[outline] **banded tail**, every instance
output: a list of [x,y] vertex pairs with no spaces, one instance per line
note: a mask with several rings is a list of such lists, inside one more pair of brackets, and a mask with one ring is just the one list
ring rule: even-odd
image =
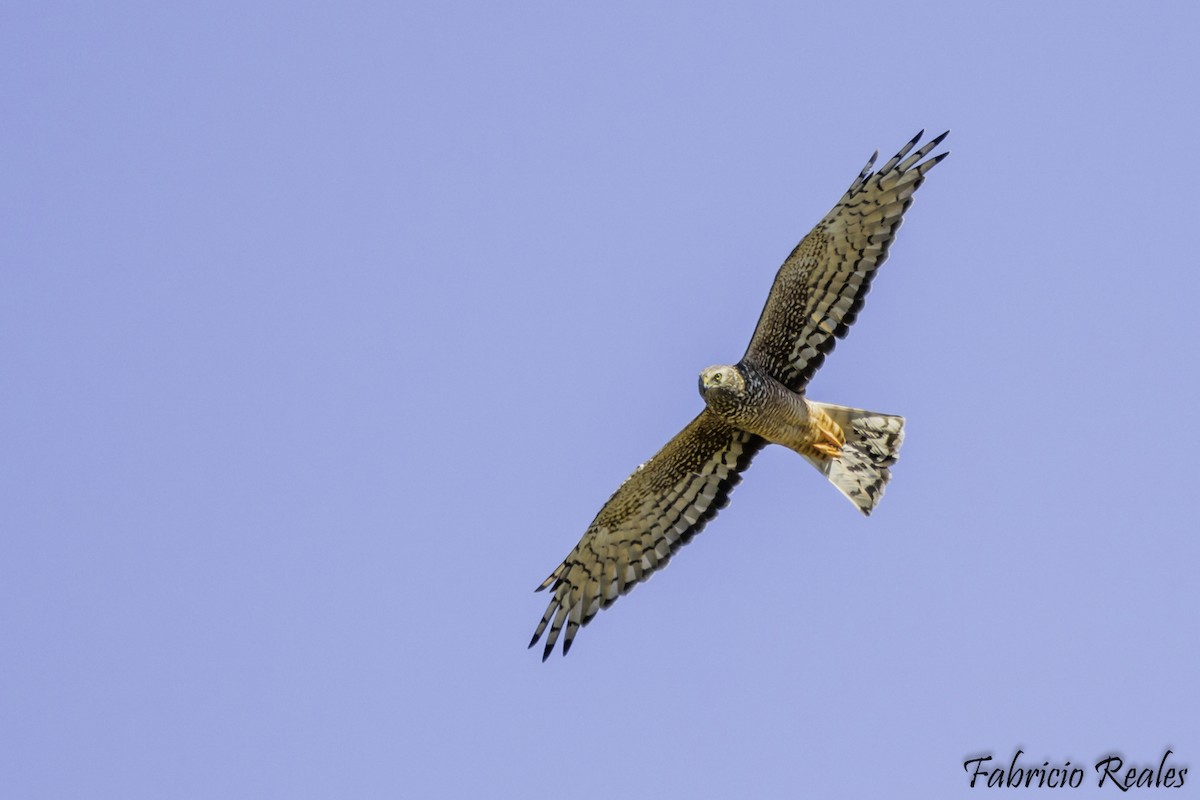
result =
[[806,459],[833,483],[836,488],[856,505],[865,515],[869,515],[881,499],[886,485],[890,478],[890,466],[896,462],[903,439],[904,418],[865,410],[809,401],[830,417],[843,431],[846,439],[839,457],[830,457],[819,454],[804,454]]

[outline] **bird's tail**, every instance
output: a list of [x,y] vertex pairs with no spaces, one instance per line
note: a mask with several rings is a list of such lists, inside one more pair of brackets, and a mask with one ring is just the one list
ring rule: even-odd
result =
[[904,417],[810,401],[811,405],[828,415],[841,429],[846,437],[839,456],[833,457],[819,453],[805,454],[807,459],[865,514],[869,515],[881,499],[886,485],[890,478],[890,466],[895,463],[904,435]]

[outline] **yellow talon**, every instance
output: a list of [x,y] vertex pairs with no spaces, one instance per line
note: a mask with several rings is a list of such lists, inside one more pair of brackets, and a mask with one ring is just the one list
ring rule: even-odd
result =
[[832,458],[840,457],[845,440],[844,435],[839,426],[830,419],[826,418],[817,422],[818,439],[812,445],[813,449],[826,456]]
[[830,458],[836,458],[840,456],[841,452],[840,448],[826,443],[817,443],[812,446],[814,450]]

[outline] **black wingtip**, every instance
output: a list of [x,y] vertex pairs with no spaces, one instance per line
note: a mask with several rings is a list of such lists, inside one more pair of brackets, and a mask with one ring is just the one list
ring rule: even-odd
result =
[[562,654],[565,657],[571,648],[574,639],[567,638],[569,639],[565,639],[563,647]]
[[543,663],[547,661],[553,650],[553,644],[548,642],[545,648],[541,659]]
[[950,134],[950,130],[948,129],[936,137],[930,142],[930,146],[935,146],[941,143]]
[[527,649],[532,649],[538,641],[540,637],[540,633],[535,633],[528,644]]

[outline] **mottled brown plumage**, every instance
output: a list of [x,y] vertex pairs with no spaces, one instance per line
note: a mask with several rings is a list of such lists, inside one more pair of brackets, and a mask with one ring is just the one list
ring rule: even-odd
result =
[[779,271],[745,355],[737,365],[711,367],[701,372],[700,391],[707,407],[667,445],[626,480],[602,508],[572,552],[537,589],[551,589],[551,599],[531,641],[531,648],[549,628],[542,660],[551,654],[564,626],[563,653],[568,652],[578,630],[598,612],[662,566],[722,508],[754,455],[769,443],[779,443],[803,455],[866,515],[878,504],[903,438],[903,418],[812,401],[803,396],[809,379],[856,318],[877,268],[883,263],[905,212],[926,173],[949,153],[926,158],[947,135],[947,131],[912,153],[921,132],[880,169],[872,172],[877,154],[872,156],[840,201],[793,250]]

